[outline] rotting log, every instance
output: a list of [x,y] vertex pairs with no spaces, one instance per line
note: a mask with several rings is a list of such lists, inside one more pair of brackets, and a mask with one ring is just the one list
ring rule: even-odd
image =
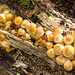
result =
[[[58,12],[56,11],[51,7],[49,7],[51,8],[47,10],[47,7],[44,11],[39,5],[39,9],[37,6],[33,11],[29,10],[25,10],[21,11],[21,9],[18,9],[18,5],[16,4],[13,5],[15,6],[12,5],[15,10],[18,11],[20,11],[18,12],[22,14],[20,14],[16,13],[19,15],[23,17],[23,18],[27,16],[31,21],[35,22],[37,25],[40,25],[44,28],[46,28],[46,31],[48,29],[52,30],[53,27],[59,26],[66,32],[68,32],[67,29],[64,28],[67,28],[66,24],[70,24],[68,26],[69,32],[72,32],[69,30],[73,30],[75,26],[74,27],[75,24],[73,22],[69,21],[62,15]],[[44,48],[40,47],[36,47],[31,44],[31,43],[26,41],[24,42],[20,39],[13,35],[7,32],[0,30],[0,33],[4,34],[7,40],[9,41],[10,45],[15,47],[21,50],[25,53],[31,56],[32,58],[33,54],[35,58],[35,56],[44,62],[48,64],[45,66],[47,66],[53,70],[54,69],[56,68],[54,67],[58,68],[58,71],[56,72],[60,71],[60,73],[58,74],[63,75],[61,74],[68,75],[73,75],[74,74],[74,70],[70,71],[72,72],[67,72],[60,66],[59,66],[55,63],[55,59],[51,59],[46,55],[46,51],[48,51]],[[50,18],[48,17],[50,16],[55,16],[57,18],[62,19],[60,20],[64,22],[64,23],[61,27],[60,23],[62,22],[58,23],[54,21]],[[36,18],[37,18],[39,22],[35,21],[34,20],[35,17]],[[34,18],[33,17],[32,15],[35,15],[34,16]],[[11,4],[9,1],[8,6],[9,4],[10,3]],[[4,0],[0,0],[2,1]],[[47,5],[46,3],[45,5]],[[30,13],[32,12],[32,14]],[[41,65],[41,62],[40,63]]]

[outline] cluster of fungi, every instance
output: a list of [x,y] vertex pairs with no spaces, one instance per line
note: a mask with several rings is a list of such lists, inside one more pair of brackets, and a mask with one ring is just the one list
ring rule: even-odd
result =
[[[23,18],[19,16],[18,16],[15,14],[10,13],[8,9],[7,9],[3,11],[4,12],[0,14],[0,23],[1,25],[5,25],[5,28],[1,30],[4,30],[16,36],[24,41],[28,41],[32,43],[35,46],[41,46],[47,48],[47,53],[46,51],[47,57],[48,55],[51,59],[55,57],[56,54],[56,63],[60,65],[63,65],[64,69],[68,71],[70,71],[74,68],[72,67],[75,67],[75,31],[71,34],[69,34],[63,35],[63,30],[61,28],[57,27],[53,29],[53,32],[49,30],[45,31],[43,29],[41,26],[37,26],[37,25],[31,22],[30,22],[26,19],[23,20]],[[7,51],[5,52],[9,52],[15,49],[14,47],[10,46],[9,42],[8,42],[3,34],[0,34],[0,47],[2,47]],[[34,41],[31,40],[33,39]]]

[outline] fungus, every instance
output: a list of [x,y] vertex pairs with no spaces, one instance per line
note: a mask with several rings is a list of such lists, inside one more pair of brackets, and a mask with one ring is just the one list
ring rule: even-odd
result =
[[6,52],[9,52],[15,49],[16,48],[12,47],[10,48],[6,48]]
[[2,46],[7,48],[11,47],[10,46],[7,40],[3,40],[2,42]]
[[72,64],[75,68],[75,60],[74,61],[73,59]]
[[61,55],[63,52],[64,46],[61,44],[58,44],[54,45],[54,51],[55,55]]
[[5,14],[9,13],[9,10],[7,9],[2,12]]
[[8,20],[12,20],[13,19],[13,15],[10,13],[8,13],[5,15],[7,21]]
[[47,30],[49,31],[45,31],[47,32],[45,33],[47,37],[47,40],[50,41],[54,41],[54,36],[51,31]]
[[31,38],[30,34],[26,33],[26,38],[27,40],[31,39]]
[[63,65],[65,62],[65,57],[64,59],[63,55],[61,55],[56,58],[56,63],[59,65]]
[[68,35],[64,36],[63,40],[65,44],[69,44],[73,43],[73,36],[69,34],[66,34]]
[[53,47],[53,43],[51,42],[46,42],[46,47],[47,49],[51,49]]
[[45,47],[46,46],[46,42],[47,41],[43,40],[39,43],[39,46]]
[[23,17],[18,17],[20,16],[16,17],[14,22],[15,22],[16,25],[20,25],[23,19],[21,18]]
[[5,14],[1,13],[3,14],[0,14],[0,22],[5,22],[6,19]]
[[63,51],[63,55],[66,57],[70,57],[74,55],[74,47],[70,45],[66,45]]
[[44,31],[42,27],[40,27],[36,28],[36,30],[35,35],[36,33],[35,39],[39,39],[38,38],[43,36],[44,35]]
[[52,48],[48,50],[47,49],[47,54],[50,58],[54,58],[55,56],[53,48]]
[[67,60],[64,64],[64,69],[68,71],[71,71],[73,69],[72,62],[69,60]]
[[54,42],[57,43],[62,43],[63,35],[59,34],[56,34],[54,37]]
[[1,34],[0,36],[0,40],[5,40],[5,36]]
[[23,20],[21,24],[22,29],[23,28],[27,28],[28,24],[29,26],[29,21],[27,20]]
[[60,34],[64,33],[63,32],[63,30],[61,28],[57,27],[53,29],[53,35]]
[[11,30],[11,34],[16,34],[16,32],[13,28],[13,30]]
[[25,30],[21,28],[18,29],[18,34],[20,35],[24,35],[25,34]]
[[27,28],[27,32],[30,33],[31,37],[34,38],[35,37],[36,25],[37,24],[31,23],[30,23]]

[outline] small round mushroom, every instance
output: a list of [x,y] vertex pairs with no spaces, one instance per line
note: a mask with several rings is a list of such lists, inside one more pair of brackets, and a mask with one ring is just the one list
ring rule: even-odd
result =
[[29,21],[27,20],[23,20],[21,24],[22,29],[23,28],[27,28],[28,24],[29,26]]
[[34,33],[36,30],[36,24],[32,23],[30,23],[27,28],[27,31],[30,33]]
[[63,30],[61,28],[57,27],[53,29],[53,35],[60,34],[64,33],[63,32]]
[[6,19],[5,14],[1,13],[3,14],[0,14],[0,22],[5,22]]
[[6,52],[9,52],[15,49],[14,47],[9,47],[11,48],[6,48]]
[[25,30],[21,28],[18,29],[18,34],[20,35],[24,35],[25,34]]
[[73,38],[75,41],[75,31],[73,31],[72,36],[73,34]]
[[26,33],[26,38],[27,40],[31,39],[31,38],[30,34]]
[[2,42],[2,46],[7,48],[11,47],[10,46],[7,40],[3,40]]
[[45,35],[51,34],[53,33],[49,30],[48,29],[45,33]]
[[13,15],[10,13],[8,13],[5,15],[7,21],[8,20],[12,20],[13,19]]
[[63,55],[66,57],[70,57],[74,55],[74,47],[70,45],[66,45],[63,51]]
[[7,9],[2,12],[5,14],[9,13],[9,10]]
[[23,17],[18,17],[20,16],[16,17],[14,22],[15,22],[16,25],[20,25],[23,19],[21,18]]
[[46,47],[47,49],[51,49],[53,47],[53,43],[51,42],[46,42]]
[[36,34],[35,38],[38,39],[38,38],[43,36],[44,35],[44,31],[42,27],[40,27],[36,28],[36,30],[35,34]]
[[50,30],[47,30],[45,34],[47,37],[47,39],[50,43],[50,41],[54,41],[54,36]]
[[41,40],[43,41],[39,42],[39,46],[45,47],[46,45],[46,41],[45,40]]
[[56,57],[56,63],[60,65],[63,65],[65,62],[66,61],[64,57],[62,56],[64,55],[59,55],[61,56]]
[[0,40],[5,40],[5,36],[1,34],[0,36]]
[[64,46],[61,44],[58,44],[54,45],[54,51],[55,55],[61,55],[63,52]]
[[64,36],[63,40],[65,44],[69,44],[73,43],[74,39],[73,41],[73,36],[69,34],[65,35],[67,36]]
[[57,43],[62,43],[63,37],[64,36],[60,34],[56,34],[54,37],[54,42]]
[[72,64],[75,68],[75,60],[74,61],[73,59]]
[[12,21],[8,21],[4,24],[7,26],[8,24],[10,26],[12,23]]
[[13,30],[11,30],[11,34],[16,34],[16,32],[13,28]]
[[72,62],[69,60],[67,60],[64,64],[64,69],[67,71],[71,71],[73,68]]
[[47,55],[51,58],[54,58],[55,56],[53,48],[52,48],[47,51]]
[[[73,36],[74,42],[73,47],[74,45],[74,50],[75,48],[75,32],[74,30],[72,34]],[[74,51],[74,56],[75,54],[75,50]]]
[[75,59],[74,56],[70,56],[72,57],[65,57],[67,61],[68,60],[74,60]]
[[35,34],[36,28],[36,24],[32,23],[30,23],[27,28],[27,32],[30,33],[31,37],[34,38],[35,38]]

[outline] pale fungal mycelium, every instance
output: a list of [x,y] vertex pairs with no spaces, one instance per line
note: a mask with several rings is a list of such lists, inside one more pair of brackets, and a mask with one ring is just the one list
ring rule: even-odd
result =
[[[74,68],[72,67],[75,67],[75,30],[72,34],[68,34],[64,35],[63,33],[64,33],[62,29],[59,27],[57,27],[53,28],[53,31],[48,30],[44,31],[44,29],[40,26],[36,25],[35,23],[31,22],[27,19],[23,19],[23,18],[19,16],[14,13],[13,14],[7,9],[6,9],[2,12],[4,13],[0,13],[0,25],[4,25],[5,27],[1,30],[4,30],[21,39],[23,40],[21,41],[28,41],[32,43],[33,45],[38,47],[39,46],[43,47],[47,49],[47,52],[46,53],[48,57],[52,59],[52,58],[56,58],[56,61],[55,62],[59,65],[63,65],[64,69],[68,71],[70,71]],[[3,34],[0,34],[0,47],[4,48],[6,51],[7,52],[11,52],[9,51],[15,50],[15,48],[11,46],[9,42],[8,42]]]

